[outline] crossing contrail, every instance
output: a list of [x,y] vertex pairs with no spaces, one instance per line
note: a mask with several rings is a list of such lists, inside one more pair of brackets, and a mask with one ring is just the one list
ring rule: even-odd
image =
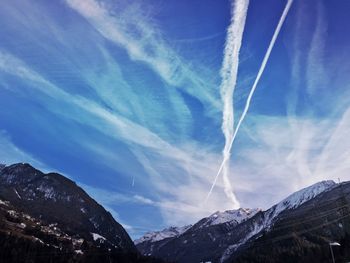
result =
[[[261,65],[256,78],[252,87],[249,93],[244,109],[235,129],[233,135],[227,140],[225,133],[226,143],[228,140],[229,144],[227,145],[225,144],[224,157],[210,190],[207,195],[206,200],[208,200],[216,184],[218,177],[222,171],[225,173],[227,168],[230,152],[238,131],[249,109],[252,97],[254,93],[262,75],[264,71],[272,50],[274,46],[279,33],[287,15],[294,0],[288,0],[288,1],[284,9],[281,17],[275,30]],[[224,179],[225,188],[226,190],[225,177]],[[233,131],[233,124],[232,126],[231,126]],[[236,75],[235,78],[236,80]],[[233,121],[233,116],[232,119]]]

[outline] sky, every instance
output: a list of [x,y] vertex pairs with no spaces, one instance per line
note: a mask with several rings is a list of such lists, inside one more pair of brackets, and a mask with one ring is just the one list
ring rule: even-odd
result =
[[[1,3],[0,14],[0,163],[28,162],[44,171],[57,171],[75,181],[108,210],[126,229],[134,239],[151,230],[158,230],[171,225],[187,225],[214,212],[243,207],[266,209],[292,192],[322,180],[350,180],[350,49],[350,0],[267,0],[263,1],[255,0],[167,0],[130,1],[124,0],[78,0],[34,1],[6,0]],[[251,94],[251,101],[245,113],[244,108]]]

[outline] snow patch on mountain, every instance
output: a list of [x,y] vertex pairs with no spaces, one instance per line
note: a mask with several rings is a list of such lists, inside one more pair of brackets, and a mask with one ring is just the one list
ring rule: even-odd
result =
[[257,212],[261,211],[261,209],[257,208],[253,209],[247,208],[240,208],[236,210],[229,210],[222,212],[217,211],[217,212],[206,218],[206,221],[200,226],[203,227],[207,227],[209,226],[221,224],[229,222],[234,222],[237,224],[239,224],[248,219],[254,216]]
[[264,218],[263,222],[258,222],[254,224],[254,226],[246,236],[236,244],[230,246],[224,254],[221,260],[225,260],[229,254],[232,254],[232,252],[252,238],[257,237],[260,232],[264,230],[270,230],[274,224],[279,214],[286,210],[295,209],[303,204],[308,201],[314,198],[318,195],[324,192],[328,191],[332,189],[336,186],[335,182],[331,180],[327,180],[316,183],[308,187],[302,189],[290,195],[286,198],[266,211],[264,213]]
[[300,206],[306,202],[314,198],[321,193],[330,190],[337,185],[333,180],[328,180],[326,181],[322,181],[314,184],[308,187],[302,189],[290,195],[274,206],[267,211],[266,212],[268,215],[267,219],[264,225],[266,227],[269,229],[273,224],[274,219],[281,213],[285,210],[294,209]]
[[[236,210],[229,210],[222,212],[218,211],[214,213],[208,217],[200,221],[200,225],[197,224],[193,227],[198,228],[203,228],[215,225],[223,224],[228,222],[233,223],[237,225],[254,216],[258,212],[262,210],[257,208],[253,209],[245,208],[241,208]],[[146,233],[143,237],[133,241],[136,245],[144,242],[148,242],[153,243],[167,238],[178,237],[192,227],[192,225],[188,225],[181,227],[170,227],[160,231],[150,232]]]
[[150,232],[147,233],[142,237],[138,239],[134,240],[134,242],[136,245],[144,242],[155,242],[168,238],[172,237],[176,237],[187,231],[193,225],[186,225],[188,226],[178,227],[171,227],[164,229],[160,231]]
[[106,240],[106,238],[97,233],[91,233],[92,236],[94,241],[101,240]]
[[8,201],[4,201],[0,199],[0,204],[3,205],[8,206],[9,202]]
[[51,199],[56,200],[56,194],[55,190],[52,186],[48,186],[44,184],[41,184],[40,186],[36,188],[36,190],[43,193],[45,198],[47,199]]
[[227,247],[222,256],[220,259],[220,263],[222,263],[226,261],[240,246],[244,244],[253,237],[256,237],[264,228],[264,224],[260,224],[256,223],[251,226],[252,227],[244,238],[243,238],[238,242],[236,244],[230,245]]

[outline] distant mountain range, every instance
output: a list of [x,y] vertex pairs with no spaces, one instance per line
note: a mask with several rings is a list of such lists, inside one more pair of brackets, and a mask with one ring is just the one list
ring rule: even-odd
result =
[[140,262],[161,262],[153,258],[141,256],[127,233],[122,226],[113,219],[112,215],[108,212],[72,181],[57,173],[43,173],[28,164],[19,163],[10,166],[0,165],[0,262]]
[[292,194],[266,211],[262,211],[258,209],[241,209],[222,212],[217,212],[193,225],[180,228],[169,228],[162,231],[149,233],[135,241],[137,248],[145,255],[150,255],[164,259],[182,263],[205,262],[319,262],[330,262],[331,258],[329,242],[337,241],[342,245],[334,248],[334,253],[337,260],[350,261],[350,181],[338,184],[332,181],[322,181]]
[[181,227],[171,227],[161,231],[147,233],[133,243],[126,231],[107,211],[71,180],[57,173],[43,173],[28,164],[19,163],[7,166],[0,164],[0,262],[116,262],[120,263],[139,262],[178,262],[182,263],[209,262],[250,262],[330,262],[331,258],[329,242],[338,242],[341,246],[332,246],[336,262],[350,262],[350,181],[337,184],[332,181],[322,181],[292,194],[267,210],[243,208],[221,212],[216,212],[192,225]]

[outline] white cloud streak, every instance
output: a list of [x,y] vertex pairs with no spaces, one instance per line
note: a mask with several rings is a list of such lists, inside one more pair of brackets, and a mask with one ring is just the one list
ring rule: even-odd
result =
[[[287,119],[293,136],[291,140],[294,142],[294,147],[288,157],[289,162],[294,164],[297,169],[297,175],[302,183],[304,175],[309,178],[316,177],[318,173],[323,173],[321,168],[315,175],[315,166],[320,166],[319,162],[314,160],[313,153],[307,150],[313,147],[316,129],[310,127],[309,123],[297,122],[297,109],[303,107],[303,112],[298,115],[310,117],[318,115],[317,110],[317,105],[321,105],[323,112],[328,108],[328,116],[333,116],[336,122],[335,116],[339,114],[339,109],[344,110],[340,105],[345,105],[338,100],[335,108],[333,104],[327,97],[325,88],[328,86],[331,70],[326,71],[324,64],[324,58],[326,34],[328,26],[324,8],[322,2],[318,1],[313,3],[300,2],[297,9],[293,35],[293,39],[291,53],[291,91],[287,96]],[[307,102],[298,99],[301,92],[305,92],[302,97],[307,98]],[[305,15],[311,11],[315,12],[315,18]],[[310,42],[310,47],[304,52],[303,45]],[[321,147],[318,150],[326,154],[326,150]],[[337,76],[332,81],[337,83]],[[323,138],[323,144],[328,143]],[[308,32],[312,27],[312,33]],[[324,129],[331,130],[332,127]],[[324,134],[330,136],[326,131]],[[302,67],[305,62],[305,68]],[[330,126],[334,125],[328,122]]]
[[310,48],[308,55],[308,59],[306,71],[307,79],[307,90],[309,95],[313,95],[317,92],[319,92],[322,88],[326,86],[327,82],[327,73],[324,66],[324,58],[325,40],[328,28],[328,26],[325,17],[325,8],[322,3],[322,1],[317,1],[317,4],[315,5],[317,14],[316,19],[316,23],[315,27],[314,32],[311,39]]
[[0,130],[0,163],[8,165],[15,163],[22,162],[27,162],[43,170],[48,170],[48,168],[40,161],[36,158],[30,154],[17,147],[12,141],[9,135],[4,130]]
[[[170,205],[158,206],[162,211],[167,222],[183,224],[187,220],[194,221],[218,209],[232,209],[232,203],[223,201],[224,197],[218,193],[206,206],[195,209],[189,209],[197,206],[203,202],[202,198],[205,193],[206,187],[210,180],[210,174],[215,172],[214,167],[218,164],[219,156],[210,150],[191,143],[176,146],[172,145],[147,129],[113,112],[109,111],[99,104],[84,97],[68,93],[56,86],[36,72],[32,70],[23,62],[9,53],[0,52],[0,71],[13,75],[25,81],[27,88],[38,92],[46,96],[37,96],[37,100],[51,111],[59,115],[95,129],[107,136],[127,143],[139,161],[148,173],[150,180],[149,186],[155,189],[160,196],[169,196],[165,199]],[[110,163],[114,163],[115,153],[101,147],[96,148],[87,143],[86,147],[93,151],[97,150],[97,155],[103,154],[103,158],[112,158]],[[188,209],[182,209],[177,218],[171,216],[176,205],[180,204]],[[222,184],[219,184],[218,191],[222,191]]]
[[[283,198],[289,193],[322,180],[335,180],[339,178],[344,181],[350,179],[349,171],[350,167],[350,143],[346,136],[350,131],[350,108],[348,108],[340,119],[328,118],[321,119],[301,117],[288,120],[284,117],[253,116],[249,117],[249,131],[254,137],[247,147],[235,154],[239,157],[234,160],[235,169],[240,175],[238,182],[240,187],[241,201],[246,206],[260,206],[265,207]],[[298,155],[307,157],[306,168],[302,169],[298,163],[301,161]],[[290,122],[295,126],[304,128],[297,130],[291,129]],[[301,137],[297,142],[290,139],[295,137]]]
[[[232,3],[232,15],[231,22],[228,28],[224,53],[223,64],[221,70],[221,74],[222,82],[220,88],[223,105],[223,114],[222,129],[225,139],[225,145],[223,151],[223,172],[224,190],[227,196],[232,203],[234,208],[239,208],[240,204],[235,195],[229,178],[230,143],[234,132],[234,114],[233,97],[237,79],[239,60],[239,55],[247,13],[249,2],[249,0],[239,0]],[[213,186],[206,197],[208,198],[213,190]],[[217,175],[214,180],[217,181]]]
[[[283,24],[291,6],[293,2],[293,0],[288,0],[281,17],[275,30],[272,38],[267,50],[260,68],[259,69],[257,76],[251,89],[246,102],[244,109],[235,129],[232,137],[227,148],[227,151],[230,152],[234,141],[241,125],[249,109],[252,97],[255,91],[261,77],[263,73],[275,43],[281,28]],[[207,196],[207,200],[210,196],[212,191],[216,183],[217,179],[220,174],[225,168],[226,160],[224,159],[221,164],[211,188]]]
[[[146,187],[154,189],[154,196],[133,195],[127,196],[109,192],[97,192],[97,200],[110,210],[116,202],[132,202],[159,208],[167,224],[180,225],[192,222],[217,210],[233,209],[232,202],[228,201],[223,191],[224,187],[223,182],[219,179],[215,191],[206,205],[201,205],[209,184],[212,180],[211,175],[215,173],[220,156],[209,149],[194,144],[173,146],[154,132],[126,118],[128,105],[122,109],[112,107],[115,102],[112,97],[109,105],[116,110],[126,114],[121,116],[92,100],[64,91],[31,69],[20,60],[4,52],[0,52],[0,70],[23,79],[27,87],[41,93],[35,98],[52,112],[93,128],[107,136],[127,143],[148,174]],[[288,193],[323,179],[334,179],[349,180],[350,159],[348,134],[350,133],[350,114],[348,108],[342,108],[343,115],[336,120],[333,113],[330,119],[290,116],[288,120],[263,116],[252,117],[248,119],[258,124],[243,126],[250,131],[241,135],[246,136],[251,134],[254,147],[248,144],[233,153],[241,158],[233,158],[231,165],[239,175],[236,180],[236,186],[242,205],[252,207],[261,206],[265,208],[283,197]],[[33,163],[34,157],[15,147],[6,133],[5,140],[0,140],[1,158],[10,163],[24,160]],[[311,79],[318,71],[317,67],[323,46],[312,47],[312,56],[303,56],[301,53],[299,62],[305,57],[312,66],[307,69],[308,83],[313,86],[310,91],[318,91],[316,83]],[[115,149],[100,147],[89,141],[88,151],[95,151],[96,156],[102,156],[106,163],[115,164]],[[320,44],[324,35],[319,18],[317,35],[310,34],[314,40],[312,45]],[[176,84],[166,72],[159,72],[163,78],[168,78],[169,83]],[[98,76],[91,78],[90,84],[97,87],[106,84],[94,82]],[[111,89],[103,95],[106,100],[114,93]],[[142,61],[153,67],[150,61],[133,57],[138,61]],[[339,103],[348,107],[347,96],[344,96],[346,103]],[[302,64],[295,72],[303,71]],[[115,74],[116,71],[109,71],[106,75]],[[300,138],[295,141],[290,138]],[[8,85],[8,89],[15,88]],[[107,81],[112,83],[114,79]],[[25,89],[24,85],[18,85]],[[13,146],[13,150],[7,150]],[[343,89],[348,90],[347,86]]]
[[203,79],[196,74],[165,41],[160,34],[151,23],[147,22],[147,17],[145,17],[139,7],[132,5],[124,9],[113,10],[107,6],[103,1],[89,0],[65,0],[68,6],[77,12],[89,22],[102,36],[126,50],[130,58],[135,61],[141,62],[148,66],[166,82],[171,85],[184,90],[193,96],[204,102],[204,105],[209,105],[213,108],[219,109],[220,105],[214,93],[210,92],[210,86],[213,86],[210,79]]
[[[2,70],[9,74],[15,75],[23,79],[34,83],[33,87],[39,91],[56,100],[77,108],[83,110],[84,116],[75,116],[74,114],[66,113],[62,107],[59,112],[57,112],[84,124],[88,124],[94,128],[109,136],[126,139],[127,141],[156,151],[167,156],[172,156],[176,159],[186,159],[186,154],[171,145],[152,132],[142,126],[135,123],[113,112],[113,113],[109,111],[97,103],[84,97],[77,95],[72,95],[57,87],[35,72],[29,69],[22,61],[6,52],[0,52],[0,70]],[[92,119],[86,118],[90,115],[93,115]],[[97,119],[102,120],[102,123],[98,123]]]

